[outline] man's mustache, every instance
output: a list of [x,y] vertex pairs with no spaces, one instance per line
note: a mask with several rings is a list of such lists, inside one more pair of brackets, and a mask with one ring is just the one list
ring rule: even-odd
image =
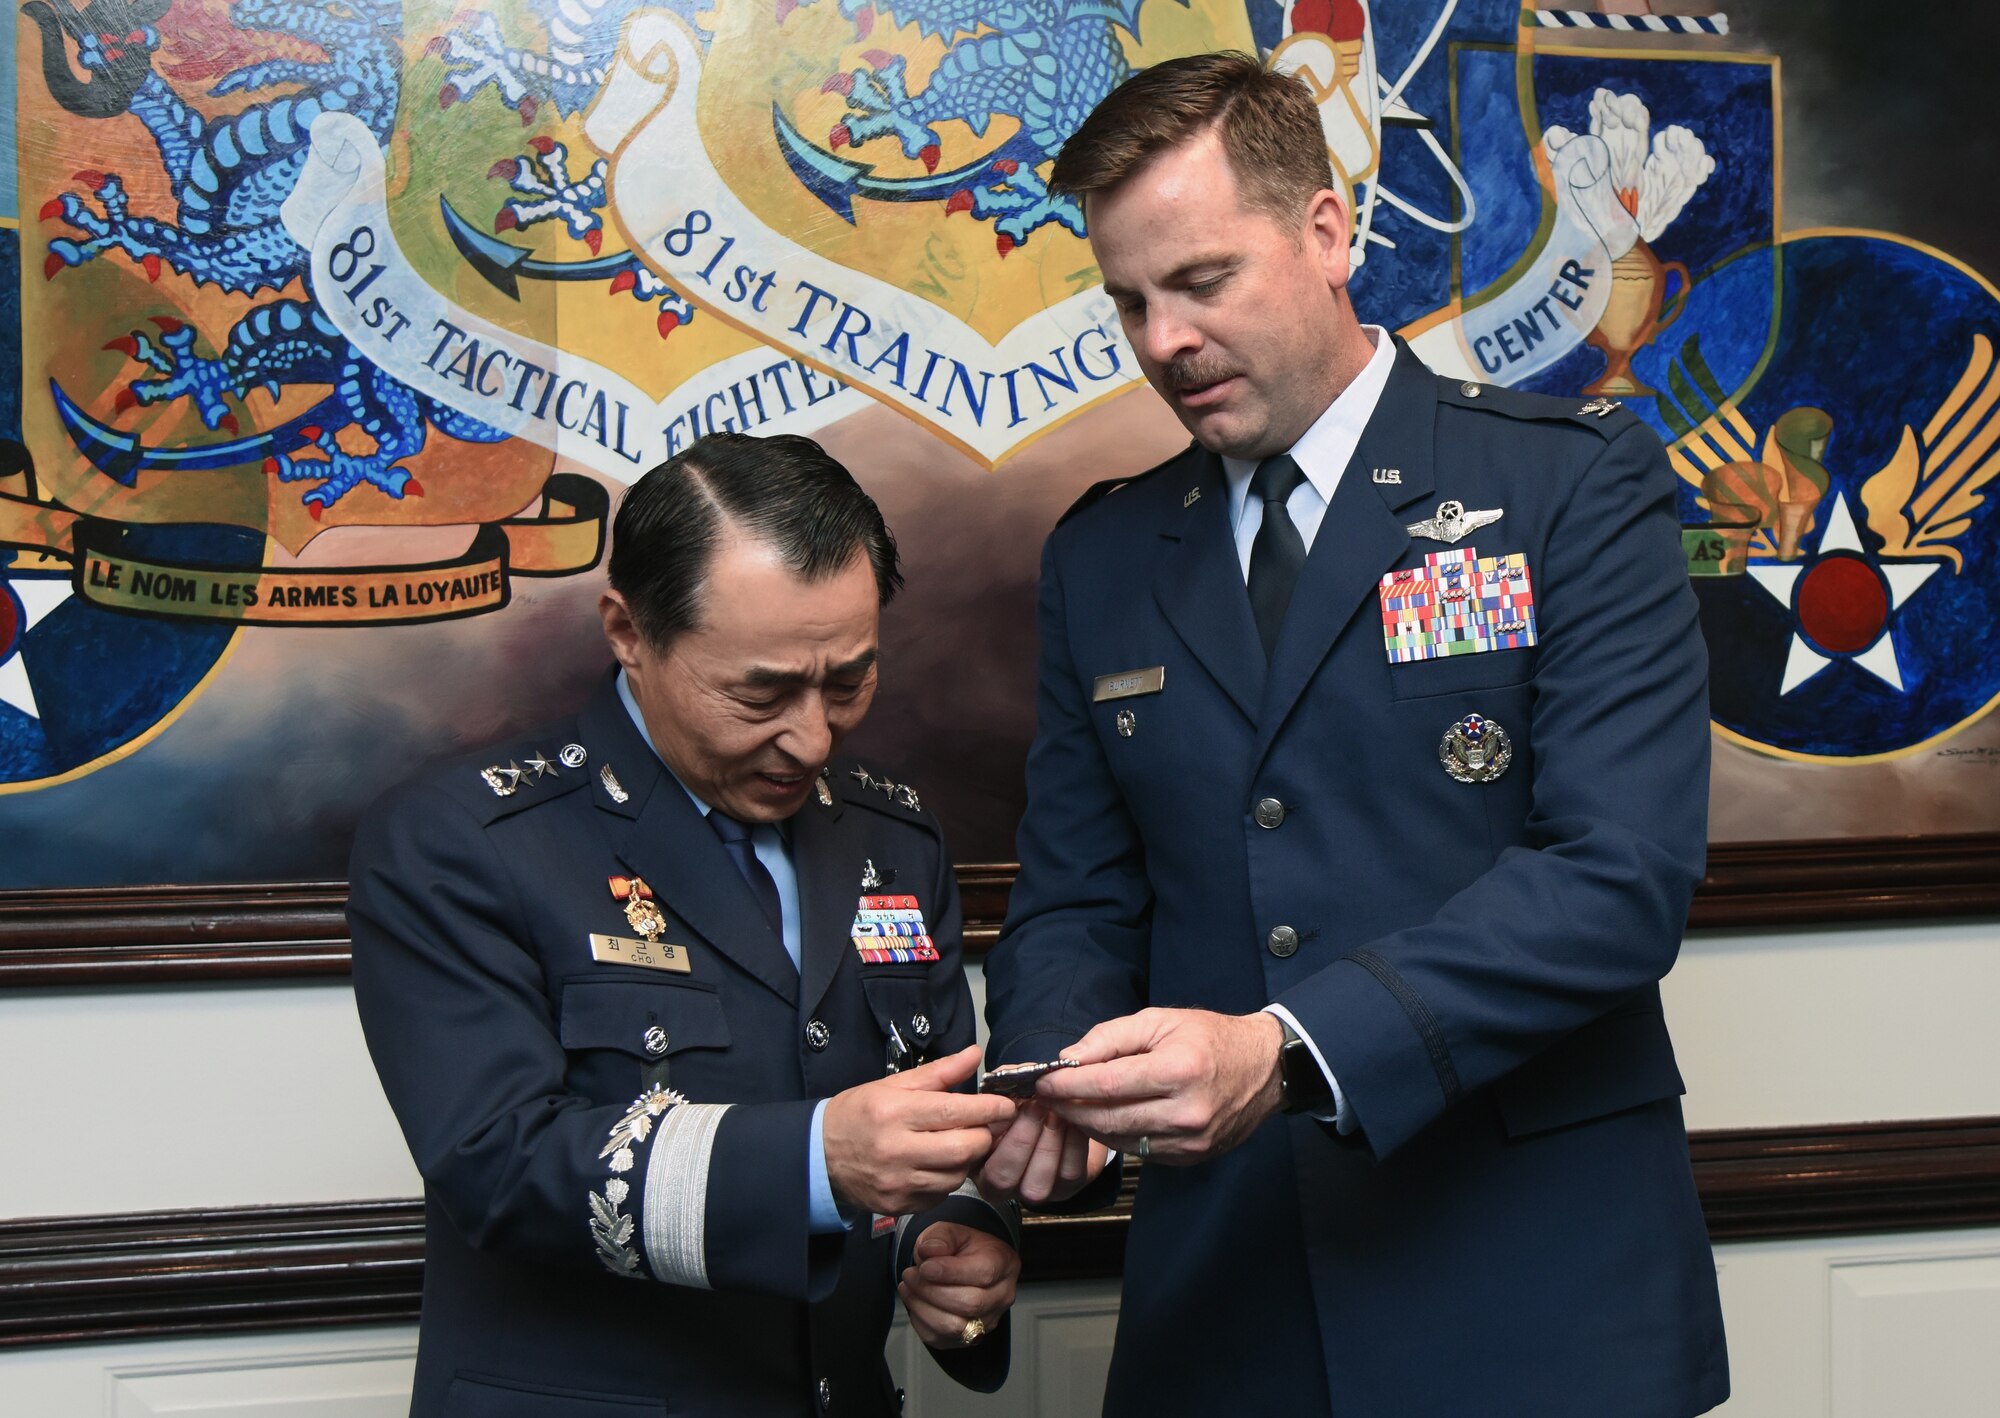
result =
[[1221,362],[1196,356],[1183,356],[1171,361],[1162,371],[1162,382],[1169,391],[1178,392],[1205,387],[1236,375],[1240,372]]

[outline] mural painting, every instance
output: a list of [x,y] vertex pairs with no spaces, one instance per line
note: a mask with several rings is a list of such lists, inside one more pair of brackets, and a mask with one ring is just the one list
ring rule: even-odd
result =
[[1785,226],[1782,63],[1736,13],[1520,8],[1492,0],[882,4],[850,0],[508,0],[26,0],[17,14],[0,296],[0,886],[337,878],[357,812],[395,778],[579,701],[605,663],[593,612],[610,512],[621,487],[712,428],[812,433],[857,471],[899,532],[910,583],[885,624],[885,693],[854,748],[923,786],[964,861],[1007,860],[1032,716],[1032,587],[1040,536],[1083,487],[1169,456],[1186,436],[1140,379],[1090,257],[1081,210],[1045,186],[1053,157],[1083,115],[1127,73],[1181,52],[1248,47],[1310,86],[1355,213],[1356,305],[1449,376],[1626,403],[1660,432],[1682,481],[1683,540],[1713,659],[1717,840],[1991,829],[2000,661],[1978,642],[1995,613],[1996,294],[1974,265],[1860,210],[1847,225]]

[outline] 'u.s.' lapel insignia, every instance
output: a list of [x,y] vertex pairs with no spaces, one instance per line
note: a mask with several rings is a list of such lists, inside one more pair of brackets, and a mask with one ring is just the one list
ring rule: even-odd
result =
[[1402,480],[1401,469],[1376,467],[1372,471],[1372,481],[1379,485],[1400,485]]
[[1201,497],[1200,489],[1198,486],[1190,489],[1185,495],[1183,503],[1184,509],[1192,506]]
[[1440,504],[1435,517],[1406,526],[1406,532],[1412,537],[1455,543],[1473,531],[1498,521],[1505,514],[1503,509],[1467,511],[1461,501],[1447,500]]

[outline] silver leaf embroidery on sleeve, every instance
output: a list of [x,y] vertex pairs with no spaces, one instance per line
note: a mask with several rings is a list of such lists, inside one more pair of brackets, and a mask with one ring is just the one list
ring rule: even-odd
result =
[[610,1131],[608,1141],[599,1154],[599,1160],[609,1158],[611,1174],[602,1192],[590,1192],[590,1230],[600,1262],[614,1274],[641,1279],[639,1250],[632,1244],[635,1228],[635,1219],[621,1210],[631,1191],[623,1175],[635,1165],[634,1144],[643,1143],[653,1130],[655,1119],[686,1100],[682,1095],[655,1085],[637,1098]]

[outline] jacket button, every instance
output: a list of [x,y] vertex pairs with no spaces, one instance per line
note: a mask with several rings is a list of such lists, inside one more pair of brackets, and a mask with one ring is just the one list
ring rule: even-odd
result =
[[1481,393],[1481,386],[1475,382],[1468,381],[1461,385],[1461,394],[1466,397],[1478,397]]
[[912,1032],[919,1041],[927,1040],[933,1027],[925,1014],[917,1014],[912,1018],[911,1025]]
[[805,1041],[809,1048],[815,1052],[823,1052],[831,1043],[831,1029],[823,1020],[816,1018],[809,1021],[804,1030]]
[[1261,828],[1274,829],[1281,825],[1286,815],[1286,809],[1280,801],[1271,797],[1264,797],[1257,802],[1254,809],[1254,819]]
[[830,1407],[832,1390],[829,1378],[822,1377],[819,1381],[817,1387],[817,1394],[819,1403],[823,1409]]
[[1282,925],[1270,931],[1267,941],[1269,951],[1278,958],[1289,958],[1297,952],[1299,944],[1299,936],[1295,929],[1287,925]]
[[665,1054],[669,1047],[669,1037],[666,1030],[656,1025],[648,1028],[644,1035],[644,1048],[649,1055],[657,1057]]

